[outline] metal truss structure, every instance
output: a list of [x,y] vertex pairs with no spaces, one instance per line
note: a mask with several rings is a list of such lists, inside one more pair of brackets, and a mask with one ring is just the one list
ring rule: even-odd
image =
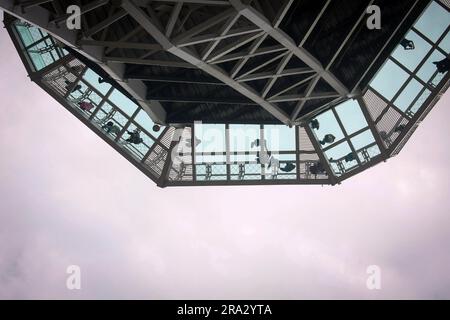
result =
[[[68,1],[31,0],[17,1],[0,0],[0,6],[5,12],[5,25],[32,80],[160,186],[284,184],[336,184],[398,154],[418,126],[449,86],[449,72],[441,72],[433,65],[434,60],[449,59],[450,5],[445,1],[410,1],[400,17],[386,29],[390,32],[376,34],[372,45],[363,39],[368,31],[364,28],[367,6],[381,4],[377,1],[351,2],[342,26],[328,42],[321,42],[326,36],[320,31],[331,27],[322,20],[334,15],[337,5],[331,0],[319,1],[303,27],[292,23],[304,3],[312,1],[219,0],[151,1],[80,1],[82,30],[69,30],[66,25]],[[443,20],[439,34],[427,28],[427,18],[436,11]],[[406,55],[402,46],[404,39],[413,39],[417,48]],[[210,130],[218,142],[208,148]],[[261,161],[268,150],[271,161]],[[354,53],[365,44],[362,56]],[[365,63],[355,67],[356,57]],[[331,49],[327,51],[321,47],[328,43]],[[283,141],[277,145],[269,143],[274,140]],[[245,140],[242,146],[236,139]],[[133,140],[136,132],[140,140]],[[205,122],[202,127],[196,120]]]

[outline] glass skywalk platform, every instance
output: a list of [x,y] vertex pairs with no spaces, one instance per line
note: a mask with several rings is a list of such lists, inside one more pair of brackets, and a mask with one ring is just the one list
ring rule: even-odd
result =
[[43,28],[22,20],[19,13],[5,14],[5,25],[31,79],[83,123],[159,186],[258,185],[296,184],[335,185],[398,154],[417,128],[450,85],[448,67],[445,71],[445,62],[449,61],[450,41],[450,6],[448,1],[431,1],[405,34],[399,37],[400,41],[364,88],[359,88],[344,98],[335,99],[291,125],[266,123],[203,123],[200,116],[192,123],[161,123],[127,88],[122,79],[112,79],[101,70],[101,63],[94,69],[79,53]]

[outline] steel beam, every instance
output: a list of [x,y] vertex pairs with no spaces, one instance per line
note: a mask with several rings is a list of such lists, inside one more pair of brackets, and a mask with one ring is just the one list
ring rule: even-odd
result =
[[[84,6],[82,6],[80,11],[81,15],[85,14],[109,3],[110,0],[98,0],[90,3]],[[70,16],[69,14],[64,14],[61,16],[57,17],[49,22],[49,24],[59,24],[67,20]]]
[[273,102],[280,102],[301,101],[305,101],[323,99],[329,99],[339,97],[338,93],[333,92],[329,92],[327,93],[315,93],[307,95],[291,95],[279,96],[272,98],[268,99],[268,101]]
[[96,34],[97,33],[107,28],[114,23],[118,21],[127,15],[127,13],[123,10],[119,10],[119,11],[97,24],[91,28],[85,31],[84,36],[85,38],[89,38]]
[[118,49],[116,48],[127,49],[150,50],[162,50],[162,47],[158,44],[153,44],[136,42],[114,41],[100,41],[88,39],[82,39],[77,42],[77,46],[94,46]]
[[191,46],[197,44],[205,43],[213,41],[218,41],[234,37],[242,36],[251,34],[261,32],[261,30],[257,28],[253,27],[244,27],[231,30],[226,34],[222,35],[212,34],[207,34],[190,38],[183,41],[184,42],[177,43],[177,47],[184,47]]
[[[281,8],[281,9],[278,13],[274,19],[273,24],[276,29],[281,23],[288,11],[294,0],[287,0]],[[243,57],[234,67],[230,74],[232,78],[236,78],[236,77],[251,57]],[[257,39],[252,45],[249,50],[249,55],[254,54],[264,42],[268,36],[268,34],[264,34],[261,38]]]
[[154,66],[161,66],[177,68],[196,69],[197,69],[194,65],[184,62],[173,61],[163,60],[137,59],[139,58],[116,57],[104,57],[105,61],[109,62],[113,62],[129,64],[143,65]]
[[214,64],[218,64],[231,61],[254,57],[282,51],[286,51],[286,48],[280,45],[274,45],[276,46],[263,47],[265,48],[260,48],[253,53],[241,52],[236,53],[223,56],[222,58],[214,60],[215,61],[207,60],[208,63]]
[[244,77],[240,77],[236,79],[239,82],[246,82],[264,79],[270,79],[290,76],[294,75],[298,75],[314,73],[314,70],[312,70],[308,68],[294,68],[292,69],[287,69],[278,74],[275,74],[272,72],[253,73],[253,74]]
[[208,60],[212,62],[237,49],[258,38],[262,36],[264,34],[260,32],[257,33],[244,36],[243,36],[236,40],[225,46],[219,50],[217,50],[213,56]]
[[47,3],[52,1],[54,0],[27,0],[29,1],[24,1],[19,4],[23,9],[31,8],[32,7]]
[[130,72],[131,73],[125,72],[124,79],[132,79],[152,82],[175,83],[196,84],[205,85],[209,85],[226,86],[224,83],[214,79],[210,79],[203,77],[195,77],[175,76],[155,75],[149,74],[149,75]]
[[[211,6],[230,6],[229,2],[225,0],[159,0],[157,1],[162,2],[179,3],[182,2],[192,4],[204,5]],[[152,1],[153,0],[134,0],[135,4],[142,7],[147,7]]]
[[321,63],[302,47],[297,46],[292,38],[291,38],[280,29],[273,27],[271,23],[266,18],[253,8],[247,5],[245,5],[239,0],[230,0],[230,2],[240,14],[244,16],[276,40],[283,45],[297,57],[314,70],[334,89],[342,96],[345,96],[349,94],[349,90],[330,72],[325,70]]
[[[174,44],[178,45],[199,34],[204,31],[205,31],[227,19],[235,14],[235,10],[230,8],[219,14],[188,30],[177,36],[172,40]],[[125,3],[130,2],[130,4],[136,6],[131,1],[125,1]]]
[[277,106],[265,100],[255,91],[251,88],[230,78],[224,71],[217,67],[207,64],[199,58],[195,56],[190,52],[184,49],[178,47],[174,44],[157,28],[155,24],[145,12],[138,6],[131,1],[122,2],[122,7],[166,50],[179,58],[200,69],[223,82],[243,95],[258,104],[280,121],[286,124],[290,124],[289,116]]
[[204,103],[234,105],[258,105],[254,102],[244,99],[240,98],[231,98],[233,97],[225,98],[217,98],[197,97],[193,97],[171,96],[166,96],[154,95],[150,94],[147,96],[147,100],[154,100],[162,102],[171,102],[191,104],[202,104]]
[[308,82],[314,79],[315,75],[312,75],[291,85],[286,88],[283,89],[275,94],[272,95],[267,99],[270,100],[277,97],[298,87],[303,85]]
[[171,36],[180,13],[183,6],[183,1],[181,1],[176,3],[173,9],[166,27],[165,34],[168,38],[169,37]]
[[369,110],[362,96],[357,97],[357,101],[363,113],[364,117],[365,117],[372,134],[373,135],[381,153],[381,157],[386,161],[389,157],[384,142],[380,135],[372,118],[371,118]]
[[[240,17],[238,13],[230,18],[228,20],[222,27],[221,29],[220,36],[226,36],[233,26],[237,21]],[[220,39],[217,39],[212,42],[208,44],[206,48],[203,51],[201,56],[202,60],[206,60],[220,42]]]
[[[301,111],[305,105],[306,104],[306,100],[303,100],[298,103],[293,113],[292,114],[291,120],[294,121],[296,120]],[[315,86],[316,86],[320,79],[320,76],[316,76],[310,83],[306,91],[305,95],[307,96],[311,95],[314,90]]]

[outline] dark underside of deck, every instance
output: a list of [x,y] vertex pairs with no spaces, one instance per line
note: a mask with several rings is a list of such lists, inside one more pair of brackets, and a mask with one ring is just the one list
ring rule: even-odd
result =
[[[375,73],[427,5],[429,0],[419,0],[415,6],[416,0],[404,0],[400,1],[384,0],[373,1],[381,10],[382,30],[369,30],[366,25],[368,14],[361,20],[361,16],[372,1],[360,0],[331,1],[312,30],[311,27],[327,2],[326,0],[300,0],[293,3],[278,27],[299,45],[308,33],[307,39],[302,46],[338,79],[351,92],[355,89],[364,89]],[[148,88],[147,99],[160,101],[166,112],[166,122],[171,124],[201,121],[208,123],[277,124],[281,122],[256,103],[229,86],[203,71],[194,67],[186,67],[184,61],[165,51],[157,51],[148,56],[148,50],[136,49],[111,48],[107,52],[107,57],[124,56],[137,59],[147,54],[147,60],[179,62],[181,66],[172,66],[133,64],[126,64],[125,79],[136,79],[144,81]],[[235,76],[233,80],[238,80],[250,70],[270,60],[274,61],[255,72],[259,73],[275,74],[283,57],[276,59],[283,51],[275,51],[281,44],[268,35],[258,48],[275,48],[274,52],[251,57]],[[220,13],[224,8],[217,6],[208,6],[194,10],[186,4],[181,10],[180,18],[187,17],[182,28],[188,30]],[[131,16],[125,16],[111,26],[107,33],[101,32],[91,36],[95,40],[118,41],[140,26]],[[307,78],[311,74],[298,74],[277,78],[267,95],[269,97]],[[164,26],[174,8],[170,2],[154,1],[150,3],[154,12],[158,17]],[[337,98],[307,100],[297,118],[306,117]],[[94,26],[108,17],[108,10],[104,7],[87,13],[85,22],[88,26]],[[264,90],[271,78],[264,78],[248,81],[243,81],[244,85],[259,93]],[[273,101],[273,104],[290,116],[298,105],[298,101]],[[144,31],[135,33],[128,41],[143,43],[156,43],[155,39]],[[213,64],[227,74],[232,74],[240,60],[232,60]],[[282,93],[285,96],[305,95],[310,84],[306,80],[303,84]],[[312,93],[318,95],[334,91],[328,82],[320,79]],[[287,63],[285,70],[299,70],[307,67],[300,59],[294,56]],[[249,53],[258,37],[226,55]],[[272,16],[267,12],[278,12],[280,5],[277,1],[272,1],[270,10],[262,13],[270,20],[276,19],[276,14]],[[203,52],[210,42],[204,42],[185,48],[197,53]],[[240,17],[235,25],[235,29],[249,27],[252,22]],[[220,42],[217,50],[233,43],[238,38],[229,38]],[[205,33],[219,33],[224,25],[219,25]],[[178,35],[174,30],[173,38]],[[115,9],[110,8],[109,15]],[[59,1],[63,4],[70,1]]]

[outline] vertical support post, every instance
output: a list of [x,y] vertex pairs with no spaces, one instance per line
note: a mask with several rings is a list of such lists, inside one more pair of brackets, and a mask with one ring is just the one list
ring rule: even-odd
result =
[[225,134],[226,154],[226,167],[227,181],[230,181],[231,179],[231,166],[230,147],[230,129],[229,124],[226,124],[225,127]]
[[175,131],[168,153],[162,172],[158,180],[157,181],[157,186],[163,188],[167,187],[168,179],[170,174],[170,170],[172,166],[173,158],[172,159],[174,149],[178,147],[179,146],[179,142],[182,136],[183,136],[183,132],[185,128],[177,128]]
[[384,142],[381,137],[376,128],[374,122],[371,118],[369,111],[365,102],[361,95],[359,95],[357,99],[357,101],[359,105],[368,124],[372,134],[374,137],[376,142],[379,147],[383,161],[386,161],[389,157]]
[[300,181],[301,179],[300,164],[300,143],[299,134],[300,136],[299,126],[295,126],[295,135],[296,153],[296,167],[297,181],[301,182]]
[[324,167],[329,177],[329,179],[332,185],[337,185],[338,181],[331,168],[325,156],[310,127],[309,124],[305,124],[305,130],[319,157],[321,163]]
[[196,144],[195,129],[195,125],[192,125],[191,128],[191,152],[192,164],[192,168],[193,182],[197,181],[196,180]]
[[[264,131],[264,125],[260,125],[260,142],[259,151],[259,155],[258,159],[262,159],[260,158],[262,151],[262,146],[265,138]],[[262,180],[266,180],[266,175],[265,166],[261,163],[260,162],[261,170],[261,178]]]

